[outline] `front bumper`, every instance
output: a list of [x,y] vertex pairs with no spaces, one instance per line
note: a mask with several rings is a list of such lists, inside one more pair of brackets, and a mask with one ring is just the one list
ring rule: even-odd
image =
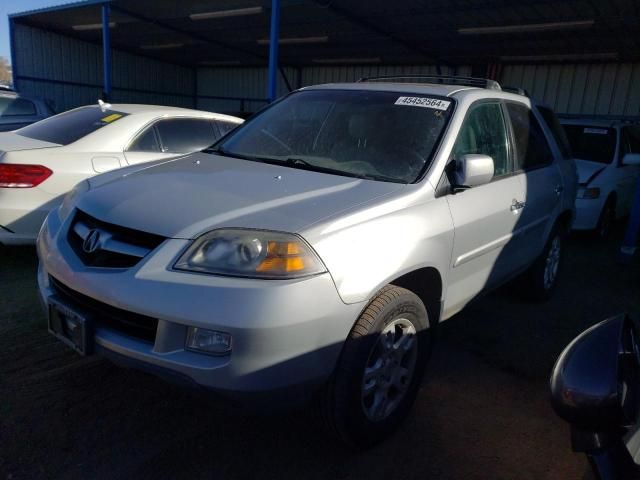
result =
[[[331,374],[339,357],[342,345],[364,305],[343,303],[329,274],[294,280],[263,280],[232,278],[172,271],[168,268],[188,244],[187,240],[168,239],[136,266],[128,269],[110,269],[86,267],[66,242],[66,225],[61,225],[55,211],[47,219],[37,242],[40,263],[38,280],[42,301],[46,303],[49,296],[56,294],[50,278],[83,295],[121,310],[158,319],[157,333],[151,343],[98,324],[95,330],[96,351],[126,364],[164,376],[173,376],[194,384],[215,390],[232,397],[293,389],[304,386],[306,390],[325,381]],[[211,356],[184,350],[187,325],[228,332],[233,336],[233,351],[227,356]]]

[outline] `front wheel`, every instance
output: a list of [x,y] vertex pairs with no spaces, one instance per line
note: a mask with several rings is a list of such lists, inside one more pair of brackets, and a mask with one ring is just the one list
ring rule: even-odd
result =
[[563,264],[566,235],[566,230],[557,224],[552,231],[546,244],[542,252],[525,275],[525,295],[532,300],[541,301],[549,299],[556,287],[561,268]]
[[431,347],[429,335],[429,320],[425,306],[417,296],[406,289],[391,285],[382,289],[373,299],[353,327],[345,343],[342,354],[333,377],[324,392],[321,407],[324,418],[331,431],[348,444],[359,448],[368,447],[384,439],[398,427],[408,414],[417,394]]

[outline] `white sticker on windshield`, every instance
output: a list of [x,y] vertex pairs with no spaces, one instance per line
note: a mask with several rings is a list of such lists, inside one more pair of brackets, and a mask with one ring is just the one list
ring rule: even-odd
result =
[[395,105],[417,106],[418,107],[428,108],[440,110],[447,110],[451,102],[444,100],[432,98],[418,97],[411,97],[401,96],[396,100]]
[[582,133],[589,134],[595,134],[606,135],[608,134],[608,130],[606,129],[592,128],[584,128],[584,132]]

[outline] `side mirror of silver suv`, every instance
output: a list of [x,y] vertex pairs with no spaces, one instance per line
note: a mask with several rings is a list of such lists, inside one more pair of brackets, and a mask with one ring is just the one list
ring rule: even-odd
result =
[[456,167],[453,178],[456,186],[465,188],[478,186],[489,183],[492,179],[494,174],[494,163],[491,156],[480,154],[465,154],[456,160]]

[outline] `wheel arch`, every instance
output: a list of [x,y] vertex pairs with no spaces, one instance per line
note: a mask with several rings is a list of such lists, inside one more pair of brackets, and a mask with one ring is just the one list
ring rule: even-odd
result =
[[605,202],[603,204],[603,210],[609,202],[611,202],[614,210],[615,216],[617,218],[619,218],[618,207],[619,209],[617,192],[615,189],[610,191],[606,198]]
[[424,304],[428,312],[430,325],[435,326],[440,320],[442,299],[443,287],[443,281],[439,271],[434,267],[423,267],[403,274],[389,282],[390,284],[404,288],[412,292],[418,296]]
[[562,212],[558,216],[555,223],[560,225],[564,228],[566,232],[570,231],[572,223],[574,219],[574,213],[570,210],[566,210]]

